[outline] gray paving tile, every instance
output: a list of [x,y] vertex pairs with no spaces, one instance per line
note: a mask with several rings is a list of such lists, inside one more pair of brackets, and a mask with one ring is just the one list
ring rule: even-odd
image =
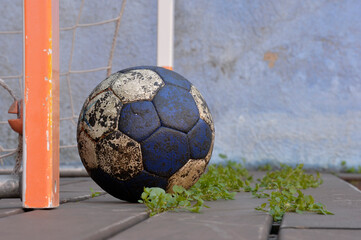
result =
[[102,194],[105,194],[105,190],[104,192],[92,179],[88,177],[89,178],[69,178],[61,179],[60,186],[60,203],[63,204],[69,202],[75,202],[84,200],[90,198],[92,193],[91,188],[94,192],[98,192]]
[[316,201],[324,203],[329,211],[333,212],[335,215],[304,214],[297,214],[289,213],[284,216],[281,228],[318,228],[361,229],[361,192],[349,184],[333,175],[327,174],[323,174],[324,183],[319,188],[306,190],[305,193],[313,195]]
[[103,239],[127,228],[147,218],[144,206],[139,204],[132,204],[121,201],[110,196],[106,195],[79,202],[63,204],[59,208],[51,210],[39,210],[11,216],[0,219],[0,231],[2,236],[6,236],[6,240],[19,239],[36,239],[40,240],[45,239],[49,240],[56,239]]
[[77,178],[60,178],[60,186],[62,186],[75,183],[80,182],[86,182],[91,180],[91,178],[89,177],[81,177]]
[[153,217],[111,238],[112,240],[121,239],[131,240],[136,239],[158,240],[167,239],[181,240],[188,239],[205,239],[209,240],[214,239],[220,240],[221,239],[267,239],[272,221],[271,216],[254,210],[254,207],[260,204],[263,200],[253,198],[247,193],[239,193],[235,200],[208,202],[207,203],[211,208],[207,209],[203,209],[202,213],[168,212]]
[[280,232],[278,240],[316,240],[314,239],[321,240],[357,240],[361,239],[361,230],[350,230],[336,229],[338,230],[332,229],[282,229]]
[[101,188],[90,178],[78,178],[80,179],[74,178],[68,178],[62,179],[61,177],[60,182],[60,191],[77,191],[81,190],[90,191],[90,188],[101,190]]
[[[90,187],[96,192],[100,192],[102,194],[106,193],[93,181],[88,177],[84,178],[60,178],[60,203],[62,204],[70,202],[75,202],[85,200],[91,198],[91,192]],[[13,198],[9,199],[0,199],[0,218],[1,218],[16,214],[23,213],[22,204],[20,198]]]
[[0,218],[6,217],[11,215],[16,214],[23,213],[22,204],[20,199],[17,199],[14,198],[10,199],[0,199]]

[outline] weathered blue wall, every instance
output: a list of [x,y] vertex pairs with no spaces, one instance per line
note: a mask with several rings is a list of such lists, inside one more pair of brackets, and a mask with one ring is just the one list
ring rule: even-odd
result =
[[361,23],[360,19],[361,2],[356,0],[332,1],[323,0],[293,1],[263,1],[177,1],[176,7],[175,48],[175,69],[183,73],[197,85],[206,97],[214,116],[216,125],[216,134],[215,161],[218,153],[225,153],[232,159],[245,158],[248,162],[257,163],[267,160],[274,160],[290,163],[301,163],[323,167],[339,165],[340,161],[345,160],[351,165],[361,165]]
[[[350,165],[361,165],[361,143],[361,0],[306,0],[302,1],[276,0],[265,1],[261,0],[243,1],[204,0],[190,1],[175,0],[175,70],[193,82],[205,97],[213,114],[216,130],[216,142],[213,162],[219,161],[218,153],[227,154],[230,159],[237,160],[244,158],[251,164],[259,164],[268,161],[277,161],[289,163],[298,163],[325,168],[339,166],[343,159]],[[114,61],[113,71],[136,65],[156,65],[156,44],[157,0],[127,1],[119,33]],[[82,70],[107,65],[108,52],[114,30],[114,23],[95,27],[82,28],[77,31],[72,66],[72,70]],[[67,117],[78,114],[85,98],[96,84],[104,78],[105,70],[89,74],[73,74],[70,81],[74,109],[72,113],[68,86],[65,76],[61,80],[61,89],[63,93],[61,115]],[[121,1],[99,1],[87,1],[79,23],[89,23],[113,18],[119,13]],[[0,76],[15,74],[21,70],[13,63],[21,60],[21,53],[9,49],[21,49],[21,42],[4,40],[0,34]],[[8,7],[1,10],[0,28],[18,28],[20,11],[15,11],[21,5],[21,1],[0,0],[2,7],[4,2]],[[68,27],[75,23],[81,1],[60,0],[61,27]],[[61,72],[68,70],[72,31],[62,31],[61,36]],[[61,121],[61,141],[62,145],[75,144],[75,125],[68,121]],[[62,162],[78,161],[76,149],[62,149]],[[15,142],[12,135],[0,123],[0,133],[6,137],[0,140],[0,146]],[[7,106],[0,106],[0,121],[6,121]],[[1,103],[8,101],[6,94],[0,91]],[[15,86],[16,82],[8,80],[9,84]]]

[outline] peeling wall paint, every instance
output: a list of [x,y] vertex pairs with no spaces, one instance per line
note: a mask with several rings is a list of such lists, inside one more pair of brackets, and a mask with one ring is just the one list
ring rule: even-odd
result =
[[[199,0],[195,1],[175,1],[175,50],[174,69],[193,82],[205,98],[213,114],[216,130],[216,141],[213,162],[220,161],[218,154],[223,152],[231,159],[240,161],[244,158],[251,164],[259,164],[269,161],[276,161],[294,164],[298,163],[325,168],[339,166],[343,159],[350,165],[361,165],[361,25],[360,19],[361,2],[356,0],[313,0],[297,1],[279,0],[264,1],[260,0],[246,1]],[[157,1],[127,1],[120,28],[113,64],[113,71],[136,65],[156,65],[156,45]],[[106,66],[114,29],[114,24],[77,29],[71,70],[80,70]],[[66,76],[61,77],[60,87],[63,94],[61,101],[61,118],[78,114],[87,95],[105,75],[105,71],[83,74],[73,74],[70,79],[71,93],[70,97]],[[21,53],[15,49],[21,49],[21,36],[12,34],[5,37],[0,34],[0,75],[15,75],[21,73]],[[87,2],[79,23],[89,23],[117,17],[122,1],[100,1],[92,0]],[[22,23],[20,6],[21,0],[9,1],[0,11],[3,17],[0,21],[0,31],[18,30]],[[61,27],[71,27],[76,22],[80,1],[61,0],[60,5]],[[72,31],[65,31],[60,34],[61,72],[67,71],[69,67]],[[61,121],[61,144],[75,144],[75,126],[69,121]],[[16,146],[16,136],[0,123],[0,133],[4,138],[0,139],[0,145],[9,147]],[[6,111],[11,102],[4,92],[0,90],[0,121],[7,121]],[[63,164],[78,161],[77,149],[61,149],[61,157]],[[6,80],[9,85],[20,90],[17,80]],[[69,101],[71,96],[73,107]]]

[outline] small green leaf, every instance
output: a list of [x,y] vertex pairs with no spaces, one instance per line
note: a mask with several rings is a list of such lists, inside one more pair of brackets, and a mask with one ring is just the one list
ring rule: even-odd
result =
[[90,189],[91,193],[91,197],[93,198],[101,195],[101,192],[97,192],[93,190],[95,189],[91,188]]
[[176,193],[182,193],[186,190],[181,186],[177,185],[174,185],[173,188],[173,192]]
[[296,209],[295,212],[299,214],[303,214],[303,211],[302,211],[298,209]]

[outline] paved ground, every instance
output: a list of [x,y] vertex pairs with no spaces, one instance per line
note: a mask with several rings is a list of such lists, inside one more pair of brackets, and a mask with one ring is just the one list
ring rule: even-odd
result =
[[180,212],[167,212],[148,219],[144,205],[127,203],[114,198],[104,193],[100,197],[91,198],[90,187],[97,191],[101,191],[90,178],[61,178],[61,207],[51,210],[37,210],[25,212],[21,209],[21,202],[17,199],[0,199],[0,239],[99,239],[140,239],[144,240],[159,239],[248,239],[273,239],[277,238],[282,240],[297,239],[346,239],[361,239],[361,193],[345,182],[332,175],[323,175],[325,182],[320,188],[308,190],[317,200],[326,204],[329,210],[336,214],[332,216],[325,216],[313,214],[286,214],[280,227],[278,236],[269,235],[273,221],[269,215],[254,210],[264,199],[254,199],[249,193],[238,193],[235,200],[210,202],[206,204],[212,208],[204,209],[200,214]]

